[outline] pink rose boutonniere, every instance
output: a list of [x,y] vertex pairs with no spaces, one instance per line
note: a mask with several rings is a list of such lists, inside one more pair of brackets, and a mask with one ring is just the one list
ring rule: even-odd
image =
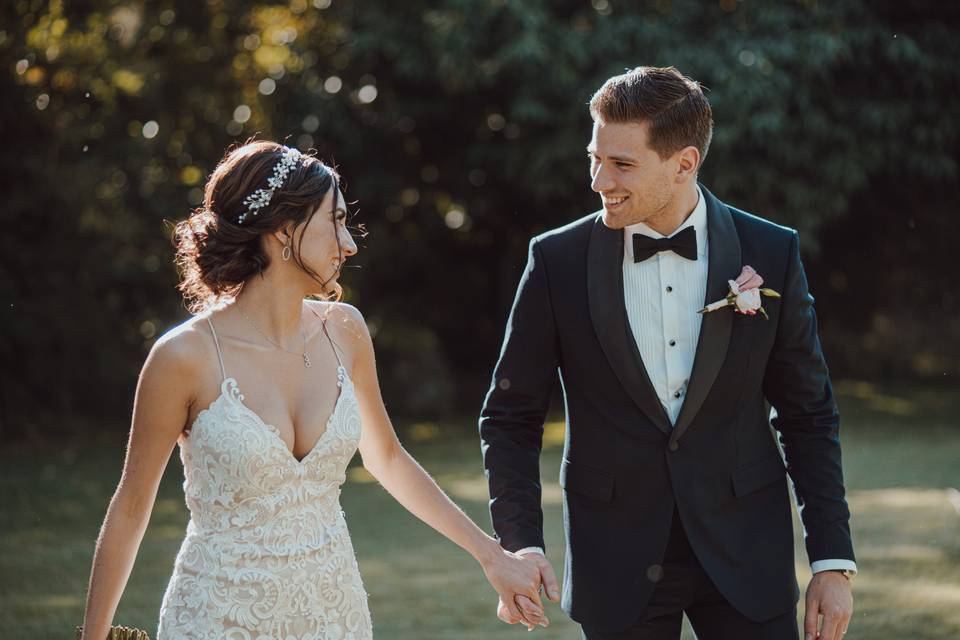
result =
[[725,298],[712,303],[706,306],[697,313],[705,314],[729,306],[734,306],[735,312],[747,315],[755,315],[759,312],[764,319],[770,319],[762,306],[761,296],[773,297],[777,298],[781,297],[779,293],[769,288],[759,288],[763,283],[762,277],[749,265],[743,267],[741,273],[736,279],[728,281],[730,290]]

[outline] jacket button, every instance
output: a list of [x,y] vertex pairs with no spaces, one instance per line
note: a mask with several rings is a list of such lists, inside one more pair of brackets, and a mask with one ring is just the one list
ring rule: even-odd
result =
[[679,445],[677,441],[671,440],[668,445],[668,449],[672,452],[674,452],[678,450],[679,449]]
[[649,581],[653,583],[657,583],[663,578],[664,572],[663,567],[657,564],[653,564],[647,569],[646,576]]

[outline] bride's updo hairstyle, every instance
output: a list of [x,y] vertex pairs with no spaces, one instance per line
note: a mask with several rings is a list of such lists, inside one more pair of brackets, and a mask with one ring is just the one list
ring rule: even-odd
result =
[[[236,296],[245,281],[265,271],[270,259],[264,251],[261,238],[292,222],[296,228],[309,222],[325,195],[338,187],[339,177],[334,170],[317,159],[270,141],[250,142],[227,153],[206,182],[202,206],[193,211],[189,218],[175,225],[173,239],[176,249],[176,262],[181,279],[178,286],[191,313],[199,313]],[[331,286],[301,260],[299,242],[292,250],[292,260],[305,272],[315,279],[329,297],[339,299],[342,291],[338,283]],[[250,207],[249,198],[257,193],[263,194],[272,188],[267,205]],[[288,163],[282,170],[278,181],[278,167],[282,161]],[[338,200],[335,196],[331,210],[336,210]]]

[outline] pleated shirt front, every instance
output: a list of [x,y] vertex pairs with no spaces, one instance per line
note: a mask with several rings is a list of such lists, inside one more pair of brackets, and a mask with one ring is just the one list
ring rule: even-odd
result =
[[690,226],[695,227],[697,239],[697,261],[689,260],[671,251],[663,251],[641,262],[634,263],[632,235],[638,233],[654,238],[666,237],[643,223],[625,227],[623,270],[624,299],[630,327],[648,375],[671,422],[675,424],[684,400],[694,360],[702,319],[698,311],[704,306],[708,271],[708,244],[706,206],[704,197],[698,186],[698,204],[671,236]]

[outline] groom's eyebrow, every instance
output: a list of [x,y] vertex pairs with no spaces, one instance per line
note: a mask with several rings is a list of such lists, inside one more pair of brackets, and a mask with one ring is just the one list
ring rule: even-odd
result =
[[[609,159],[620,162],[636,163],[636,160],[630,157],[626,156],[609,156]],[[592,146],[587,146],[586,151],[591,155],[597,155],[596,148]]]

